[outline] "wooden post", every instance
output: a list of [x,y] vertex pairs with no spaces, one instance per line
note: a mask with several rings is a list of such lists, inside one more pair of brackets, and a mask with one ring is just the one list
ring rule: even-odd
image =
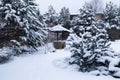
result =
[[57,33],[57,42],[58,40],[58,31]]
[[62,33],[61,37],[62,35],[62,41],[63,39],[63,31]]

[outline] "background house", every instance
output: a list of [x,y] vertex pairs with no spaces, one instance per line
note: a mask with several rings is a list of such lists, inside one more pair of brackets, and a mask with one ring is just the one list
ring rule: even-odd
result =
[[120,39],[120,29],[112,28],[111,29],[107,29],[107,32],[109,36],[110,40],[114,41],[115,40]]
[[103,18],[104,16],[105,15],[101,12],[96,12],[95,15],[96,19],[99,20]]

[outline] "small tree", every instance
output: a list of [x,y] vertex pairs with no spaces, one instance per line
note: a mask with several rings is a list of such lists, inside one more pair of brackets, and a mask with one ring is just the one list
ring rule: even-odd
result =
[[109,28],[116,27],[114,28],[118,28],[119,23],[117,22],[119,22],[118,19],[119,19],[118,16],[119,13],[117,9],[117,6],[115,5],[111,2],[110,1],[107,5],[106,3],[106,7],[104,13],[105,18],[104,19],[105,23],[108,23],[110,25]]
[[71,25],[70,27],[70,16],[69,9],[65,7],[64,6],[61,10],[59,18],[59,24],[62,24],[65,28],[70,29]]
[[45,21],[48,27],[51,27],[58,24],[58,15],[54,9],[52,5],[51,4],[48,8],[48,12],[45,14],[44,15]]
[[96,12],[100,12],[103,11],[103,4],[102,0],[91,0],[90,2],[86,2],[84,6],[91,9],[96,13]]
[[117,14],[118,26],[120,26],[120,5],[117,9]]
[[85,71],[90,71],[91,69],[95,69],[99,64],[100,66],[99,62],[99,58],[100,60],[101,56],[107,56],[109,51],[108,36],[106,32],[104,24],[103,25],[102,21],[97,22],[94,15],[94,11],[90,9],[82,8],[84,9],[80,9],[80,15],[79,20],[77,24],[74,28],[75,37],[72,36],[70,39],[71,39],[73,43],[71,47],[71,52],[74,54],[72,54],[70,63],[73,64],[77,64],[80,68],[80,70],[84,72]]

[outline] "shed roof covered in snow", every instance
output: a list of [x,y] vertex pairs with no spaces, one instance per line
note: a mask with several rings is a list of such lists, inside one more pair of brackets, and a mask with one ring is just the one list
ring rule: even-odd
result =
[[65,28],[61,25],[57,25],[53,27],[49,30],[54,32],[58,31],[59,32],[65,31],[69,32],[71,31]]

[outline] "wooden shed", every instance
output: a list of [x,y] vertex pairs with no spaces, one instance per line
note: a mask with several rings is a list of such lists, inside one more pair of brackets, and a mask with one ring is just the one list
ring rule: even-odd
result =
[[65,47],[66,45],[65,46],[65,41],[63,33],[65,34],[65,31],[67,33],[71,33],[69,32],[71,31],[65,28],[61,26],[63,25],[57,25],[53,27],[50,29],[50,33],[51,32],[56,34],[52,36],[55,36],[55,38],[53,42],[54,47],[57,49],[61,49]]

